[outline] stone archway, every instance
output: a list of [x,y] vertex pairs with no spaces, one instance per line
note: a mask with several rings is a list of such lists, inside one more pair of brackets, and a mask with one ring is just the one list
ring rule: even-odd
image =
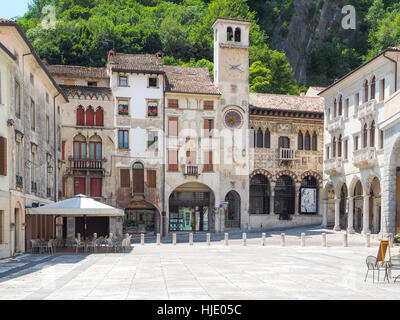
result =
[[240,229],[241,209],[241,203],[240,196],[236,191],[232,190],[226,195],[225,200],[228,204],[227,209],[225,213],[225,228],[228,229]]
[[324,205],[323,214],[323,225],[324,227],[333,226],[335,222],[335,190],[333,184],[329,182],[325,186],[323,194]]
[[351,195],[352,195],[353,199],[353,225],[355,232],[360,232],[364,229],[363,222],[364,194],[364,190],[360,180],[357,180],[354,184]]
[[381,211],[381,187],[379,179],[375,176],[371,176],[367,182],[367,192],[369,196],[369,230],[373,233],[380,233],[382,225],[381,220],[382,222]]
[[291,176],[287,175],[280,175],[277,179],[275,187],[274,210],[275,214],[279,214],[281,220],[289,220],[291,216],[295,213],[295,207],[296,189],[295,180]]
[[340,228],[345,231],[348,227],[348,191],[346,183],[342,183],[338,189],[338,196],[340,200],[339,207],[339,222]]

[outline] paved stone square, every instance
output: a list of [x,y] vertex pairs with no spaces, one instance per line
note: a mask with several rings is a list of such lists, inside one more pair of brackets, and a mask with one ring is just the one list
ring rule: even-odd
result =
[[[357,235],[349,235],[349,247],[344,248],[341,241],[343,233],[315,228],[286,231],[287,239],[285,248],[280,246],[280,231],[268,232],[265,246],[261,246],[260,233],[248,234],[247,246],[243,246],[241,239],[230,240],[228,247],[222,241],[215,238],[210,247],[204,242],[198,242],[191,246],[187,243],[179,243],[175,246],[169,243],[163,243],[158,247],[154,242],[144,245],[134,244],[131,253],[119,253],[35,255],[25,255],[18,257],[19,262],[12,262],[8,259],[0,260],[0,299],[87,299],[91,300],[108,299],[160,299],[165,300],[234,299],[400,299],[400,282],[384,283],[382,271],[379,283],[372,283],[372,275],[364,282],[366,271],[365,259],[367,255],[376,255],[378,250],[378,240],[372,239],[370,248],[365,247],[364,237]],[[307,232],[306,247],[300,247],[300,232]],[[321,247],[321,232],[327,232],[328,247]],[[399,253],[399,246],[392,249],[392,255]]]

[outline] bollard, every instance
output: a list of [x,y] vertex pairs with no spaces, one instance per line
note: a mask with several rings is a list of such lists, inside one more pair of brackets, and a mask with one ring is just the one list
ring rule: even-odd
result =
[[285,233],[281,233],[281,246],[284,247],[285,245]]
[[207,245],[210,246],[211,244],[211,237],[210,233],[207,233]]
[[261,245],[264,246],[265,246],[266,233],[262,233],[262,240]]
[[247,244],[247,234],[245,233],[242,234],[243,241],[243,245],[246,246]]
[[226,233],[224,235],[224,240],[225,246],[228,246],[229,244],[229,235],[230,234]]
[[304,247],[305,247],[305,233],[301,233],[301,246]]
[[141,245],[144,245],[145,244],[144,235],[145,234],[141,233]]
[[346,232],[344,235],[343,241],[343,245],[344,247],[348,247],[348,235]]
[[393,248],[394,238],[393,234],[391,233],[389,233],[388,237],[389,241],[389,245],[392,249]]
[[173,245],[176,245],[176,233],[173,233],[172,236]]
[[323,247],[327,247],[326,234],[327,233],[322,233],[322,245]]
[[157,233],[157,239],[156,242],[157,240],[157,245],[160,245],[160,233]]
[[193,245],[193,233],[189,233],[189,245]]
[[370,247],[370,233],[367,233],[366,236],[366,247]]

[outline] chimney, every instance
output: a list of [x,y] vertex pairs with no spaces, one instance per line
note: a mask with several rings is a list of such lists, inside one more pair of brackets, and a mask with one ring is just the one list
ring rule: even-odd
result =
[[162,64],[162,60],[165,55],[165,53],[161,51],[157,52],[156,55],[158,64],[162,65],[160,64]]
[[300,96],[303,97],[305,96],[305,90],[302,89],[300,92]]
[[108,51],[108,62],[112,61],[115,56],[115,53],[114,49],[112,49]]

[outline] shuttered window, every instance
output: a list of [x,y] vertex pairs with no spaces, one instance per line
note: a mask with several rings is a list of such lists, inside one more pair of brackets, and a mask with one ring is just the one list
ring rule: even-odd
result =
[[91,178],[90,183],[90,191],[91,197],[101,197],[102,193],[102,178]]
[[96,126],[99,126],[103,127],[104,125],[104,112],[102,108],[100,107],[98,107],[95,114],[96,122]]
[[179,104],[178,99],[168,99],[168,108],[178,108],[179,106]]
[[63,141],[62,142],[62,160],[65,160],[65,143],[67,142]]
[[212,119],[204,119],[204,136],[207,137],[212,137],[213,132],[214,128],[214,120]]
[[147,187],[150,188],[156,188],[156,170],[147,170]]
[[174,118],[169,118],[168,121],[168,132],[169,136],[178,136],[178,118]]
[[214,108],[214,101],[204,101],[204,110],[213,110]]
[[130,169],[121,169],[120,172],[120,184],[121,188],[129,188],[130,186]]
[[171,171],[177,171],[178,169],[178,151],[173,150],[169,150],[168,153],[168,170]]
[[86,126],[94,126],[94,111],[92,107],[90,106],[89,106],[86,112]]
[[204,172],[208,172],[213,171],[212,151],[208,151],[204,152],[204,165],[203,170]]
[[0,137],[0,175],[6,176],[7,174],[7,139],[4,137]]

